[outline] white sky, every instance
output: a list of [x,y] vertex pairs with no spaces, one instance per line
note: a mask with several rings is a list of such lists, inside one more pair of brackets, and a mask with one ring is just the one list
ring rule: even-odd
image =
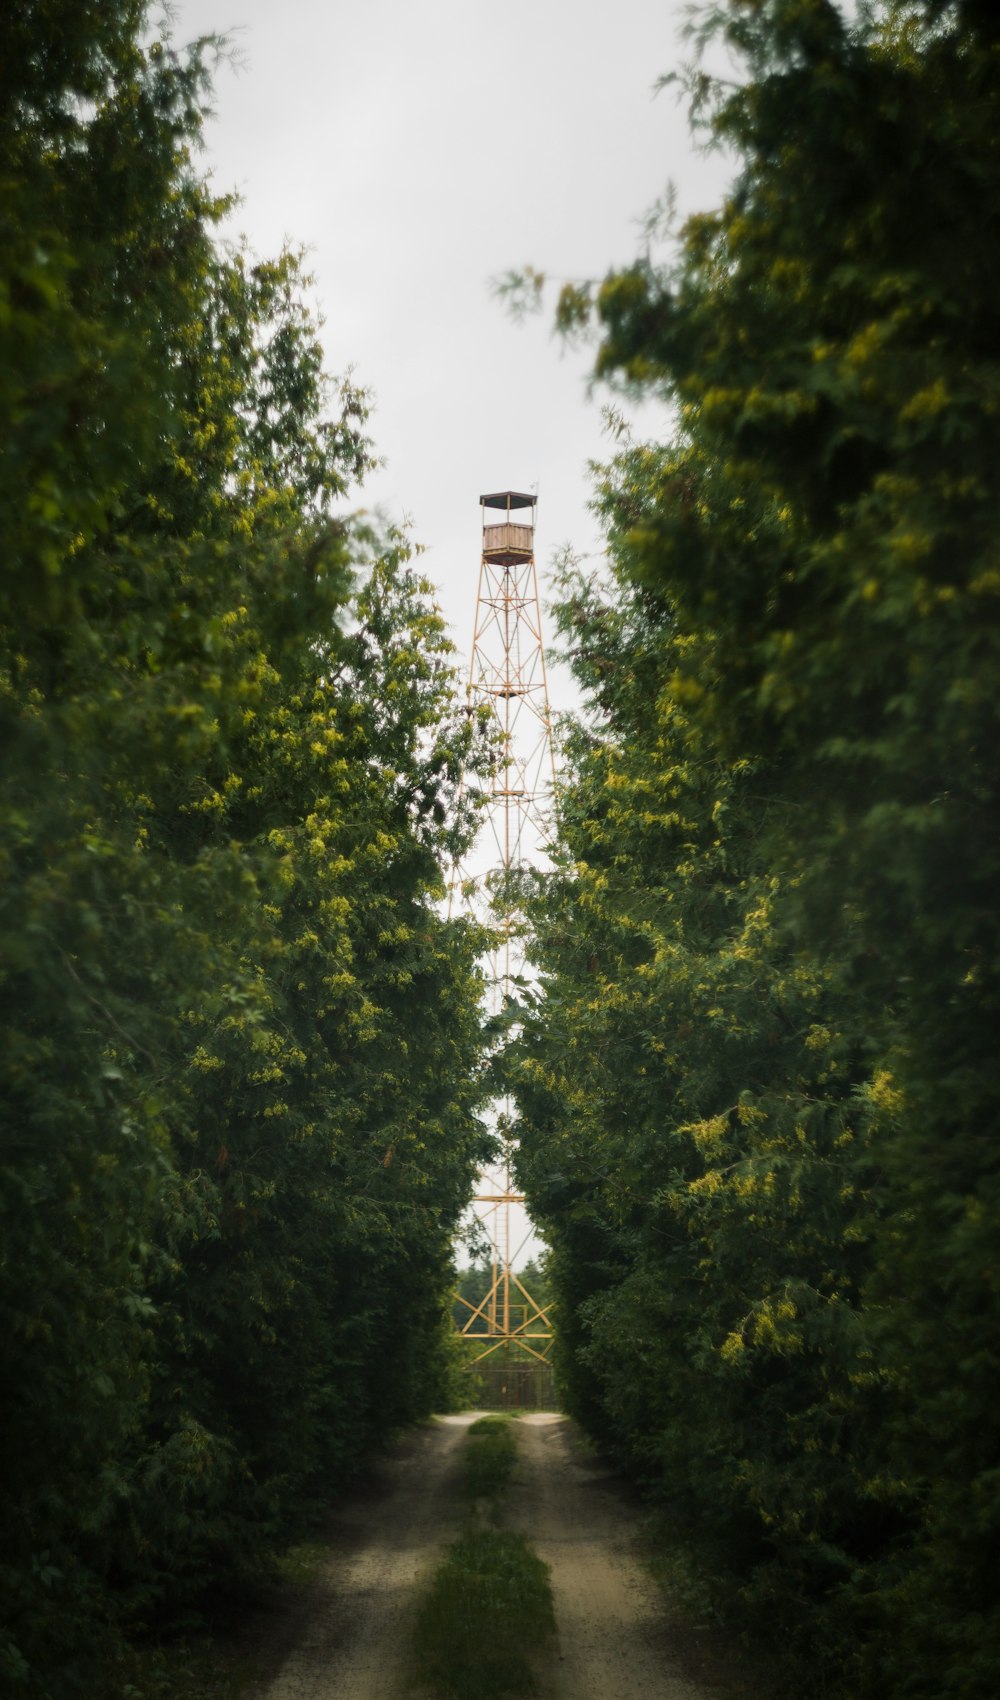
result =
[[326,0],[173,0],[173,35],[179,45],[203,33],[228,33],[243,64],[219,66],[206,160],[219,190],[235,188],[243,199],[232,225],[265,257],[287,240],[308,248],[330,370],[354,369],[356,380],[376,393],[372,433],[387,466],[367,483],[361,501],[411,523],[463,658],[470,647],[479,556],[480,492],[504,488],[539,490],[537,553],[540,570],[564,542],[586,553],[598,546],[588,503],[587,459],[604,457],[599,396],[587,399],[587,351],[567,351],[551,332],[551,313],[516,324],[490,291],[491,278],[526,262],[554,277],[598,277],[631,259],[640,242],[639,219],[673,181],[682,212],[716,205],[724,178],[721,163],[693,153],[684,113],[670,89],[654,97],[654,82],[690,55],[678,39],[685,0]]
[[[715,206],[726,179],[722,163],[694,152],[683,110],[670,89],[654,97],[654,83],[691,55],[678,40],[685,0],[281,0],[172,0],[173,36],[178,45],[212,32],[230,35],[241,64],[219,66],[205,162],[219,191],[237,190],[243,201],[231,224],[264,257],[288,242],[308,249],[330,371],[347,370],[376,396],[371,431],[387,466],[367,483],[359,501],[412,526],[465,666],[471,643],[480,550],[480,493],[507,488],[538,492],[536,551],[545,599],[545,563],[567,542],[584,555],[600,548],[589,500],[588,460],[611,452],[601,432],[601,395],[587,397],[588,353],[568,350],[551,334],[551,312],[516,324],[490,290],[493,277],[527,263],[556,279],[597,277],[631,260],[640,243],[640,220],[672,182],[681,214]],[[569,706],[570,686],[559,670],[550,673],[553,712]]]

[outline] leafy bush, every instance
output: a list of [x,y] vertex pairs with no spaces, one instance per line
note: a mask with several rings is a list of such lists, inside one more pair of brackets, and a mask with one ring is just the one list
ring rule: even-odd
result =
[[0,931],[4,1131],[0,1162],[0,1310],[8,1353],[4,1383],[1,1582],[9,1619],[0,1668],[11,1693],[56,1700],[97,1691],[123,1628],[179,1621],[259,1570],[265,1543],[356,1468],[365,1447],[430,1405],[442,1360],[437,1316],[450,1269],[450,1236],[481,1154],[477,934],[441,916],[442,867],[471,826],[457,783],[477,736],[457,708],[451,651],[428,584],[409,570],[406,541],[349,518],[344,499],[372,462],[363,392],[327,378],[299,257],[262,261],[218,246],[212,230],[225,206],[194,171],[211,43],[179,56],[149,28],[142,0],[96,5],[34,0],[1,19],[0,522],[6,567],[0,597]]
[[516,1053],[524,1188],[548,1239],[562,1327],[560,1366],[568,1406],[679,1513],[747,1614],[848,1694],[988,1700],[1000,1679],[1000,1620],[990,1582],[997,1551],[997,1149],[989,1134],[997,1103],[997,627],[995,414],[998,367],[998,13],[974,1],[841,7],[824,0],[765,0],[704,11],[704,38],[732,51],[744,74],[726,83],[697,67],[691,84],[706,136],[732,151],[737,174],[722,204],[596,287],[564,295],[562,317],[577,330],[590,312],[599,331],[598,374],[667,404],[678,429],[665,445],[629,439],[597,478],[611,561],[605,580],[566,570],[559,614],[590,709],[570,734],[556,869],[536,910],[543,992]]

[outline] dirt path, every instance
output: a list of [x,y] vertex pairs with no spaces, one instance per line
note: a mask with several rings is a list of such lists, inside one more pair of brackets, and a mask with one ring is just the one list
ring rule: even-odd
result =
[[554,1700],[735,1700],[741,1689],[729,1661],[721,1661],[711,1633],[703,1634],[671,1615],[638,1556],[635,1513],[607,1464],[587,1454],[575,1440],[571,1426],[564,1417],[540,1414],[520,1419],[518,1482],[508,1496],[506,1521],[526,1535],[551,1569],[559,1640],[558,1661],[553,1680]]
[[[522,1531],[551,1568],[558,1627],[558,1655],[543,1674],[546,1700],[750,1700],[729,1662],[718,1660],[716,1643],[670,1613],[641,1564],[636,1542],[637,1513],[606,1466],[582,1450],[566,1418],[541,1414],[518,1420],[519,1458],[516,1480],[503,1499],[503,1523]],[[459,1533],[466,1510],[458,1490],[462,1445],[475,1413],[441,1419],[411,1436],[380,1467],[371,1485],[337,1512],[330,1531],[331,1548],[324,1569],[293,1621],[287,1618],[279,1631],[289,1650],[278,1672],[259,1692],[260,1700],[406,1700],[406,1664],[417,1601],[445,1545]]]
[[475,1413],[443,1418],[413,1436],[380,1467],[371,1491],[346,1505],[333,1521],[330,1554],[290,1653],[276,1677],[263,1692],[262,1700],[394,1700],[404,1692],[404,1668],[417,1598],[444,1545],[457,1534],[462,1507],[457,1490],[461,1445]]

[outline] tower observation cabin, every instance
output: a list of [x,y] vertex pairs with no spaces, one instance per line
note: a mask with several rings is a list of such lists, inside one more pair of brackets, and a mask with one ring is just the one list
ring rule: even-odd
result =
[[499,566],[514,566],[529,562],[533,559],[535,510],[538,496],[514,491],[504,491],[480,496],[483,519],[482,549],[484,560]]

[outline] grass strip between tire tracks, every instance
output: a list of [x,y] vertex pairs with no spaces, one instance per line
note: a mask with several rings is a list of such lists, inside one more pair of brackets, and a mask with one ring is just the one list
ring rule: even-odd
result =
[[464,1493],[481,1510],[484,1499],[490,1502],[490,1526],[473,1525],[448,1549],[431,1582],[418,1613],[415,1637],[415,1675],[424,1690],[439,1700],[521,1700],[539,1691],[535,1668],[555,1633],[555,1620],[548,1566],[533,1551],[522,1535],[495,1526],[498,1496],[509,1480],[516,1459],[517,1437],[509,1419],[484,1417],[472,1425],[466,1442]]
[[465,1494],[471,1499],[493,1498],[507,1485],[516,1460],[517,1442],[512,1423],[503,1417],[484,1417],[472,1424],[468,1432],[465,1453]]
[[501,1700],[533,1694],[537,1688],[531,1656],[546,1644],[555,1627],[548,1568],[521,1535],[491,1527],[467,1532],[451,1547],[437,1571],[419,1614],[416,1635],[417,1674],[422,1683],[447,1700]]

